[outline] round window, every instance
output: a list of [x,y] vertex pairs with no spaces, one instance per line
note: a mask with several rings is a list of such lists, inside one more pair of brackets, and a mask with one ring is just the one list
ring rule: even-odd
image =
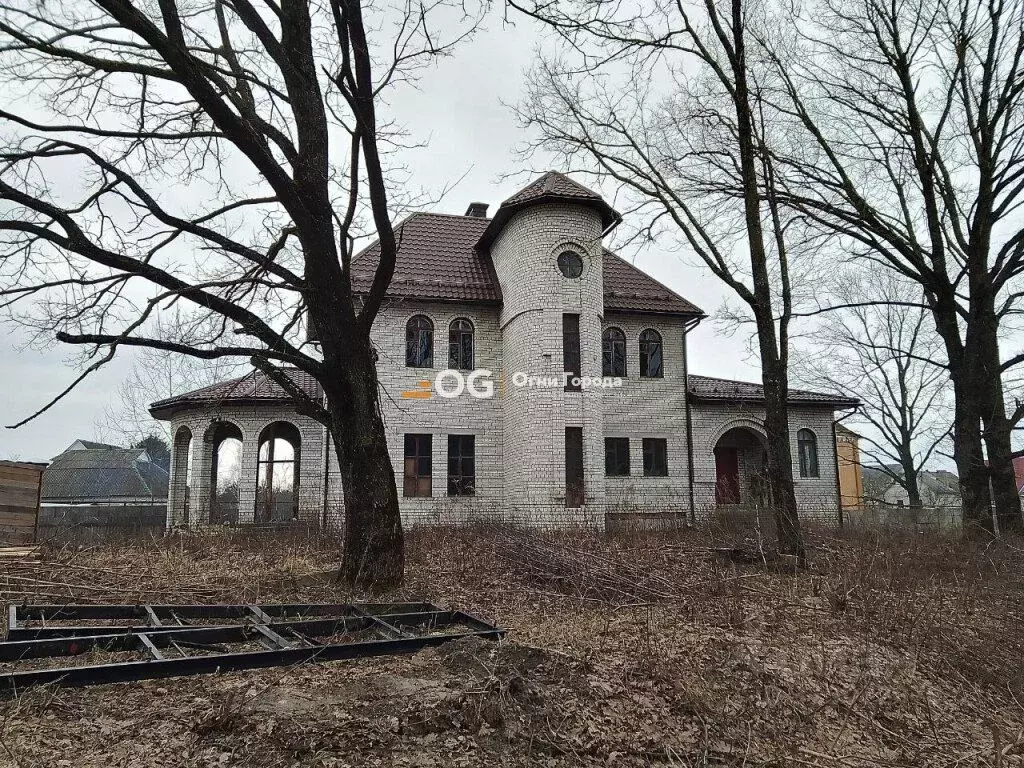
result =
[[584,262],[581,255],[572,251],[564,251],[558,256],[557,263],[560,271],[566,278],[575,279],[581,277],[584,266]]

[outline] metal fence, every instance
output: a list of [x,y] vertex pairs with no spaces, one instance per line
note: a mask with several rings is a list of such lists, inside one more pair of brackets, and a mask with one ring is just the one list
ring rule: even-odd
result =
[[84,505],[68,506],[44,505],[40,507],[37,539],[41,542],[103,543],[162,535],[166,520],[166,505]]

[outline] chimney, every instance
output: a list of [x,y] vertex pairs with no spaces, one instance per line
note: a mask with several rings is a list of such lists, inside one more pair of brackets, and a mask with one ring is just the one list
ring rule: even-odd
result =
[[480,202],[471,202],[469,205],[464,215],[467,216],[481,218],[486,218],[487,214],[488,204]]

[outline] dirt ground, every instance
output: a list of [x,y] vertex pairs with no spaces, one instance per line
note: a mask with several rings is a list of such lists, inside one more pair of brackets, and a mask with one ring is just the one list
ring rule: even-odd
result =
[[[726,551],[736,540],[701,532],[631,536],[539,535],[499,529],[433,530],[409,535],[408,584],[395,599],[425,599],[469,611],[510,630],[505,642],[461,641],[413,655],[72,689],[45,687],[0,700],[0,766],[489,766],[659,765],[675,766],[1024,766],[1024,556],[1014,543],[979,544],[919,535],[815,536],[809,570],[794,575],[745,551]],[[331,538],[240,532],[167,537],[129,545],[47,550],[41,564],[0,564],[0,591],[5,602],[329,602],[356,599],[331,581],[339,546]]]

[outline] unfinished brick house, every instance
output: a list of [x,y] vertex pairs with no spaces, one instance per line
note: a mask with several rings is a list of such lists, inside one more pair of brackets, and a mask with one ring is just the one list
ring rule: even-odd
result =
[[[600,196],[557,172],[548,172],[500,205],[491,219],[484,204],[472,203],[464,216],[416,212],[399,225],[400,252],[388,300],[373,326],[385,422],[406,524],[496,520],[543,525],[604,525],[630,518],[649,520],[700,518],[721,509],[764,504],[759,474],[764,464],[763,396],[760,385],[693,375],[687,370],[687,336],[706,313],[602,246],[620,216]],[[335,452],[324,427],[294,411],[284,391],[257,371],[237,379],[152,404],[153,416],[170,421],[174,437],[168,526],[301,520],[329,525],[341,521],[342,495]],[[839,512],[833,413],[857,403],[818,393],[792,391],[791,429],[797,497],[805,511],[830,520]],[[367,290],[377,261],[374,245],[354,259],[355,289]],[[294,380],[316,397],[318,386],[297,370]]]

